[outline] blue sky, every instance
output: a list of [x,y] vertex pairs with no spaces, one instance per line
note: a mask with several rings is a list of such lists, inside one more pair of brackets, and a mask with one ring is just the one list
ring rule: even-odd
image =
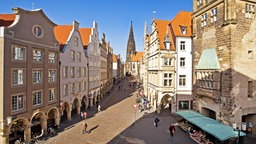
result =
[[93,21],[97,21],[99,29],[100,40],[103,32],[104,32],[106,36],[106,40],[111,42],[109,43],[113,49],[115,54],[120,54],[124,62],[125,60],[127,43],[129,34],[130,22],[133,21],[133,27],[136,46],[136,51],[143,51],[143,40],[144,24],[146,21],[149,27],[152,21],[153,15],[153,11],[155,11],[154,17],[157,19],[170,20],[180,11],[192,11],[192,0],[0,0],[0,13],[13,13],[12,8],[15,7],[19,7],[28,10],[32,10],[32,3],[34,3],[34,9],[42,8],[46,15],[55,23],[59,25],[66,24],[72,24],[72,21],[75,20],[80,23],[80,27],[92,27]]

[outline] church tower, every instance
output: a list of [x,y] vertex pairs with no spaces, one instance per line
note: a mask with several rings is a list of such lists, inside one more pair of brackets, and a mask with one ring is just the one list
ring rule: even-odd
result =
[[133,30],[132,22],[131,20],[130,30],[129,37],[127,45],[126,59],[126,63],[129,63],[131,60],[131,55],[134,54],[135,54],[136,50],[134,37]]

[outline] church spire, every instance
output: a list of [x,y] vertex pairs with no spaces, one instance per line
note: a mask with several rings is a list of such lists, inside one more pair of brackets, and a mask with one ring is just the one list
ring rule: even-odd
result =
[[127,45],[126,60],[126,62],[130,62],[131,54],[134,54],[136,51],[135,43],[133,29],[132,21],[131,20],[130,30],[129,37]]

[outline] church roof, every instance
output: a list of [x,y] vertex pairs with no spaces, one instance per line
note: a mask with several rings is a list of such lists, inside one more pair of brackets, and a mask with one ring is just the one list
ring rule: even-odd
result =
[[136,62],[140,61],[141,57],[143,57],[144,52],[136,52],[134,56],[133,54],[131,57],[131,62]]

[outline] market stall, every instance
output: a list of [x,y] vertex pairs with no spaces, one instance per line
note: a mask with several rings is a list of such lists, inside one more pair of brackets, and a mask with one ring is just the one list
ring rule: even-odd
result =
[[[229,139],[238,137],[239,136],[244,137],[246,134],[243,132],[239,132],[233,129],[231,126],[225,125],[213,119],[204,116],[196,112],[192,111],[181,111],[175,113],[179,115],[185,120],[179,122],[179,124],[180,128],[189,133],[191,138],[197,142],[197,143],[204,144],[221,143],[225,143],[230,140]],[[215,139],[214,140],[209,138],[210,137],[214,137]]]

